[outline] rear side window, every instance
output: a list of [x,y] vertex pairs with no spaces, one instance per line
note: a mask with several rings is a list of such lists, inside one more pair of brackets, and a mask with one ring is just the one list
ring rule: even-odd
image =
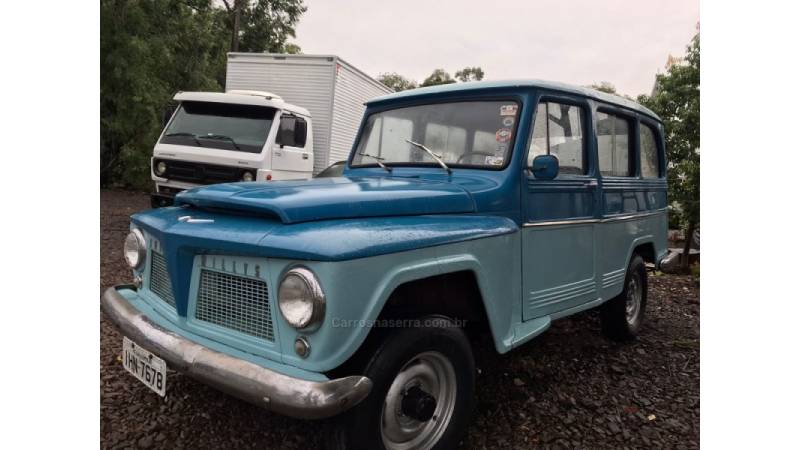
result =
[[624,177],[633,175],[632,164],[633,160],[632,153],[632,142],[630,138],[630,122],[621,116],[601,112],[597,112],[597,130],[599,165],[600,170],[602,175]]
[[546,102],[538,104],[528,156],[528,166],[532,165],[533,160],[536,156],[548,154],[556,156],[559,161],[559,172],[566,174],[586,174],[586,167],[584,153],[583,113],[582,108],[578,106],[551,102]]
[[640,142],[641,176],[644,178],[659,178],[658,150],[656,135],[650,126],[640,123]]
[[307,136],[307,124],[304,118],[291,115],[283,115],[280,120],[280,125],[276,142],[284,146],[295,147],[305,147]]

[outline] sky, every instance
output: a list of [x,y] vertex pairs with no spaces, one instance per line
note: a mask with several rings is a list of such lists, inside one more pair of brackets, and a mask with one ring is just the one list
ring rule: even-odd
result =
[[607,81],[616,86],[618,92],[633,96],[651,91],[657,71],[663,71],[668,55],[683,56],[687,45],[696,32],[699,19],[699,0],[489,0],[427,1],[411,0],[393,1],[361,0],[304,0],[308,10],[300,19],[293,42],[299,45],[305,54],[336,54],[373,77],[385,72],[395,72],[420,82],[435,69],[442,68],[452,74],[466,66],[481,66],[485,73],[485,80],[533,78],[583,85]]

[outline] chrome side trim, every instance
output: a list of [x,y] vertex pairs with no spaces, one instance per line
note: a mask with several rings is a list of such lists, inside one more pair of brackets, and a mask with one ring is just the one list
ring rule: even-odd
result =
[[321,382],[299,379],[271,370],[248,361],[213,350],[172,332],[153,322],[133,306],[119,293],[118,289],[134,289],[133,286],[118,286],[107,289],[101,297],[101,309],[126,337],[167,361],[170,368],[183,372],[197,380],[244,400],[284,415],[304,419],[323,419],[340,413],[363,401],[371,391],[372,383],[368,377],[353,375]]
[[585,224],[598,223],[600,219],[574,219],[570,220],[547,221],[533,222],[528,222],[523,224],[522,227],[542,227],[551,226],[574,225]]
[[640,213],[608,217],[600,219],[572,219],[552,221],[526,222],[521,226],[525,228],[534,227],[564,226],[597,223],[607,223],[639,219],[662,214],[667,212],[666,208],[658,210],[644,213]]

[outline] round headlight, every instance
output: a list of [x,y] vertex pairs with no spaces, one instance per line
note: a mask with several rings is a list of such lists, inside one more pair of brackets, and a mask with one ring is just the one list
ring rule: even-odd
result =
[[146,246],[144,237],[141,231],[137,228],[134,228],[127,236],[124,242],[124,256],[127,263],[131,268],[136,269],[141,267],[145,260],[146,254]]
[[325,298],[318,280],[310,270],[302,267],[297,267],[288,271],[281,280],[278,293],[279,307],[283,316],[290,325],[298,329],[308,328],[318,323],[324,318],[325,310]]
[[158,175],[162,175],[166,172],[167,168],[167,166],[165,162],[161,161],[156,165],[156,174]]
[[244,172],[242,179],[243,181],[248,182],[253,181],[254,179],[252,172],[246,171],[248,172]]

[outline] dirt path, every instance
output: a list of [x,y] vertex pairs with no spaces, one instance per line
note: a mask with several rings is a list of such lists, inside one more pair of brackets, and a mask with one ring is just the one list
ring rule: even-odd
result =
[[[639,340],[629,344],[615,344],[602,337],[596,312],[588,312],[556,322],[548,332],[521,348],[505,355],[497,355],[488,337],[477,344],[476,357],[480,372],[477,379],[478,408],[464,448],[697,448],[699,444],[699,290],[690,277],[651,276],[647,323]],[[122,337],[111,324],[101,318],[101,447],[106,448],[319,448],[322,444],[322,423],[295,420],[275,415],[230,397],[176,373],[170,371],[167,399],[161,399],[124,371],[118,359]],[[129,226],[128,215],[150,206],[146,194],[107,190],[101,192],[101,288],[130,280],[130,273],[122,260],[121,247]]]

